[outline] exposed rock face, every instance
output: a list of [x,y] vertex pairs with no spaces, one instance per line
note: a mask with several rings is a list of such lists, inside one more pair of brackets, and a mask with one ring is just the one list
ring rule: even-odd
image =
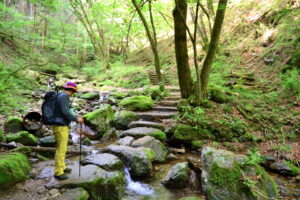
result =
[[165,178],[163,179],[162,184],[169,188],[184,188],[188,186],[189,180],[190,170],[187,162],[183,162],[185,163],[178,163],[172,167]]
[[5,134],[6,133],[15,133],[20,132],[24,130],[23,127],[23,119],[18,117],[10,116],[6,121],[4,125]]
[[136,138],[140,138],[146,136],[151,136],[157,139],[162,140],[166,139],[166,137],[165,133],[158,129],[143,127],[137,127],[139,128],[135,128],[129,129],[120,133],[120,137],[132,136],[132,137]]
[[81,177],[78,176],[79,172],[78,165],[71,165],[72,173],[68,175],[69,179],[61,181],[57,180],[52,176],[49,181],[46,185],[46,188],[50,189],[57,188],[59,189],[64,188],[75,188],[80,187],[84,189],[89,193],[90,199],[95,200],[101,199],[110,200],[117,200],[121,199],[124,193],[125,189],[125,180],[124,173],[119,171],[113,172],[108,172],[95,165],[87,165],[81,167]]
[[82,188],[74,188],[76,189],[71,189],[65,192],[60,196],[54,199],[55,200],[88,200],[89,196],[88,192]]
[[98,92],[88,92],[90,93],[86,93],[80,96],[81,99],[90,100],[99,100],[100,97]]
[[[107,104],[105,104],[96,110],[83,116],[84,119],[86,123],[99,133],[96,137],[102,136],[103,134],[112,128],[112,124],[114,120],[114,113],[111,106]],[[92,138],[95,139],[97,138]]]
[[111,154],[106,153],[103,153],[99,154],[93,154],[86,157],[82,160],[81,164],[83,165],[87,165],[89,164],[98,166],[106,170],[110,170],[108,171],[115,170],[122,170],[123,168],[123,164],[121,160],[116,156]]
[[116,128],[121,129],[127,129],[129,124],[134,121],[139,119],[135,113],[124,110],[122,111],[116,112],[115,117],[115,124]]
[[152,97],[142,96],[134,96],[123,99],[119,104],[119,106],[121,106],[127,109],[127,110],[134,111],[141,111],[150,110],[153,106],[153,102],[151,98]]
[[22,131],[22,132],[15,133],[11,133],[6,135],[6,139],[8,142],[12,142],[13,141],[18,142],[24,145],[32,146],[36,146],[38,144],[38,140],[33,135],[26,131]]
[[138,177],[147,176],[151,173],[152,169],[152,162],[155,158],[155,154],[153,150],[152,149],[140,147],[141,148],[135,148],[127,146],[111,145],[109,145],[106,149],[105,151],[116,155],[122,159],[125,163],[125,165],[129,168],[130,174],[134,177]]
[[202,150],[201,158],[202,162],[202,172],[201,176],[202,182],[202,186],[206,194],[208,200],[221,200],[236,199],[243,200],[266,199],[278,199],[278,195],[277,186],[272,178],[266,173],[264,169],[256,164],[250,165],[246,162],[248,158],[245,156],[235,154],[229,151],[213,149],[214,148],[206,147]]
[[117,144],[125,146],[131,146],[131,145],[134,140],[134,138],[130,136],[125,136],[127,137],[122,138],[119,140],[118,140]]
[[29,172],[31,168],[30,164],[25,154],[19,153],[13,153],[9,154],[4,154],[0,155],[0,187],[1,189],[6,188],[12,186],[17,183],[25,180],[30,177],[29,176]]
[[135,141],[130,145],[133,147],[144,147],[152,149],[155,153],[155,161],[157,161],[161,162],[165,161],[166,157],[168,153],[168,151],[166,147],[158,140],[157,140],[153,137],[149,136],[145,136],[145,137],[139,139]]

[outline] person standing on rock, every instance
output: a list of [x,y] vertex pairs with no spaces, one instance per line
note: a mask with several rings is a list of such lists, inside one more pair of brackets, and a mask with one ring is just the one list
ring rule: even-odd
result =
[[70,109],[70,98],[73,94],[77,92],[77,85],[72,82],[67,82],[63,87],[65,90],[57,95],[57,101],[55,111],[55,118],[53,127],[52,127],[56,142],[57,143],[55,155],[55,164],[54,177],[60,180],[64,180],[69,177],[65,174],[71,172],[71,169],[65,166],[65,157],[67,149],[68,140],[69,132],[69,125],[72,120],[79,123],[83,123],[84,120],[75,116]]

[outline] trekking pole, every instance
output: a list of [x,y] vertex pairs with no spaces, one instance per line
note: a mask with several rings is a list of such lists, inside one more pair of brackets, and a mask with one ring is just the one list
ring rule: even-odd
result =
[[79,159],[79,178],[81,175],[81,150],[82,152],[81,145],[81,140],[82,128],[82,124],[80,124],[80,146]]

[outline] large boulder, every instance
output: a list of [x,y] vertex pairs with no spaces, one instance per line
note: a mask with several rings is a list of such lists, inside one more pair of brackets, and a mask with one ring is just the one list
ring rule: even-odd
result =
[[35,136],[26,131],[21,131],[23,132],[13,133],[7,134],[6,137],[7,142],[11,142],[13,141],[18,142],[24,145],[32,146],[36,146],[38,143],[38,141]]
[[83,159],[81,163],[82,165],[86,165],[90,164],[98,166],[104,169],[109,171],[114,170],[119,170],[123,169],[123,164],[121,160],[116,156],[112,154],[105,153],[101,153],[99,154],[94,154],[87,156]]
[[142,96],[134,96],[123,99],[119,104],[119,106],[121,106],[127,109],[127,110],[134,111],[141,111],[150,110],[153,106],[153,101],[151,97],[144,96],[140,95]]
[[214,148],[206,147],[202,150],[201,158],[202,162],[202,170],[201,177],[203,190],[206,194],[208,200],[222,200],[235,199],[244,200],[267,199],[278,199],[278,195],[277,186],[273,179],[266,173],[264,169],[257,164],[250,162],[248,157],[241,155],[237,155],[229,151],[213,149]]
[[4,127],[5,133],[15,133],[20,132],[24,130],[23,127],[23,119],[18,117],[12,116],[8,117],[8,118],[4,124]]
[[182,124],[178,124],[175,129],[173,138],[175,141],[179,141],[188,143],[192,143],[192,141],[202,140],[207,139],[212,139],[215,137],[206,129],[202,129],[200,128],[198,129],[189,125]]
[[115,117],[115,124],[116,128],[121,129],[127,129],[129,124],[134,121],[138,120],[138,118],[136,114],[135,113],[124,110],[122,111],[116,112]]
[[126,183],[124,173],[119,171],[113,172],[108,172],[95,165],[87,165],[81,167],[81,176],[78,176],[79,172],[78,164],[74,165],[67,166],[72,169],[72,173],[68,175],[69,179],[61,181],[54,178],[55,177],[50,177],[49,182],[45,185],[47,189],[51,189],[56,188],[56,189],[69,188],[75,188],[80,187],[84,189],[89,193],[90,199],[95,200],[101,199],[110,200],[117,200],[121,199],[124,193]]
[[168,152],[168,151],[164,144],[158,140],[153,137],[149,136],[146,136],[144,137],[134,141],[131,145],[133,147],[144,147],[152,149],[155,153],[155,161],[162,162],[164,162],[167,156]]
[[53,200],[88,200],[89,196],[88,192],[82,188],[74,188],[76,189],[72,189],[68,190],[58,197]]
[[31,167],[27,157],[26,158],[25,154],[19,153],[12,153],[8,154],[0,154],[0,187],[1,189],[10,187],[11,186],[17,183],[25,180],[29,178],[29,173],[31,169]]
[[162,180],[162,184],[169,188],[184,188],[188,186],[190,173],[191,170],[189,169],[187,161],[183,163],[178,163],[171,168],[166,177]]
[[131,136],[135,138],[140,138],[146,136],[151,136],[157,139],[161,140],[165,140],[167,138],[165,133],[158,129],[152,128],[142,127],[138,127],[136,128],[128,129],[128,130],[121,132],[119,136],[122,137]]
[[155,156],[155,152],[148,148],[139,147],[141,148],[135,148],[127,146],[114,145],[110,145],[104,150],[110,153],[114,154],[121,158],[125,163],[125,165],[129,168],[130,174],[134,177],[140,177],[147,176],[151,173],[152,169],[152,161],[154,160]]
[[94,111],[83,116],[84,119],[86,123],[92,127],[92,128],[98,132],[98,136],[102,136],[105,133],[112,128],[112,124],[114,120],[114,113],[111,106],[107,104],[104,104],[98,109]]
[[89,92],[87,93],[83,94],[79,97],[82,99],[89,100],[99,100],[100,96],[98,92]]

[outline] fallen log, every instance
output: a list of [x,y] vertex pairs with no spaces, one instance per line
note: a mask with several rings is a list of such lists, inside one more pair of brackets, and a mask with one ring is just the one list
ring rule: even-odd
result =
[[[41,147],[29,146],[25,146],[23,147],[27,147],[29,148],[34,152],[48,152],[55,153],[56,149],[57,148],[47,147]],[[1,143],[0,142],[0,147],[6,148],[9,149],[15,149],[19,147],[16,146],[11,144]],[[67,150],[67,152],[65,153],[70,154],[78,155],[80,154],[79,150]],[[80,153],[85,154],[89,154],[92,152],[90,151],[83,151]],[[99,150],[101,150],[100,148]]]

